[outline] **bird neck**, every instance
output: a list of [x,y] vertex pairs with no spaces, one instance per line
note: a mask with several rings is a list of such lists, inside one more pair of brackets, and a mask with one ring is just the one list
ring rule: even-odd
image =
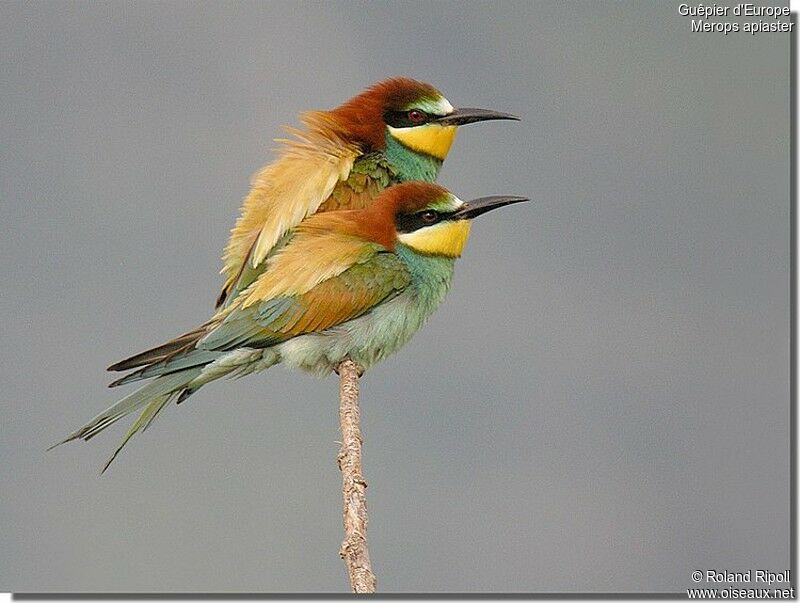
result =
[[416,289],[418,303],[424,307],[424,311],[431,312],[442,302],[451,284],[454,270],[455,258],[419,254],[407,245],[397,243],[394,251],[407,267],[412,278],[412,282]]
[[387,132],[385,153],[388,161],[396,173],[399,181],[419,181],[434,182],[437,178],[443,162],[435,157],[415,151],[405,146]]

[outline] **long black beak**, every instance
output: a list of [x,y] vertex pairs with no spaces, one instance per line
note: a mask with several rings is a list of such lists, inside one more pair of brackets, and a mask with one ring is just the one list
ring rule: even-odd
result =
[[523,202],[529,201],[528,198],[516,196],[488,196],[465,202],[464,206],[452,215],[452,219],[471,219],[489,211],[508,205]]
[[458,108],[451,113],[435,120],[438,124],[458,126],[482,121],[493,120],[520,120],[520,118],[511,114],[489,110],[476,108]]

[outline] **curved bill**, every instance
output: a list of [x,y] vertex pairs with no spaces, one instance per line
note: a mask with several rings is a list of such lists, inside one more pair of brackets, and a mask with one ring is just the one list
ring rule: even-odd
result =
[[508,205],[523,202],[529,201],[528,198],[516,196],[489,196],[476,199],[466,202],[458,211],[453,214],[453,219],[471,219],[489,211]]
[[493,120],[520,120],[520,118],[511,114],[484,109],[474,108],[457,108],[451,113],[436,119],[435,122],[445,125],[451,125],[458,126],[482,121]]

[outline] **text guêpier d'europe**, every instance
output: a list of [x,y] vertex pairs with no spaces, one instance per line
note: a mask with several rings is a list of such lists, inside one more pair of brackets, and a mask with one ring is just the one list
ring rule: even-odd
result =
[[[741,3],[731,6],[712,4],[692,4],[684,3],[679,5],[678,9],[679,15],[693,17],[691,24],[691,32],[715,32],[727,34],[731,33],[744,32],[753,34],[769,32],[773,33],[793,31],[794,23],[789,22],[790,6],[764,6],[751,3]],[[740,19],[745,18],[745,22],[729,21],[726,19]],[[782,17],[787,19],[779,21]],[[755,18],[759,20],[746,20]]]

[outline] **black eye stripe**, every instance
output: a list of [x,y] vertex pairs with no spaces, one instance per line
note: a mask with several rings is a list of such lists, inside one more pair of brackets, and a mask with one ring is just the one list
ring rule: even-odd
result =
[[[411,214],[400,215],[396,217],[396,230],[400,233],[409,233],[424,227],[438,223],[448,219],[454,214],[454,212],[442,213],[431,210],[424,210],[424,211]],[[435,215],[433,220],[423,218],[424,214],[434,213]]]
[[[429,114],[419,109],[411,109],[403,111],[389,111],[383,116],[387,125],[397,128],[418,126],[429,122],[434,117]],[[421,121],[411,121],[408,117],[409,112],[415,111],[425,118]]]

